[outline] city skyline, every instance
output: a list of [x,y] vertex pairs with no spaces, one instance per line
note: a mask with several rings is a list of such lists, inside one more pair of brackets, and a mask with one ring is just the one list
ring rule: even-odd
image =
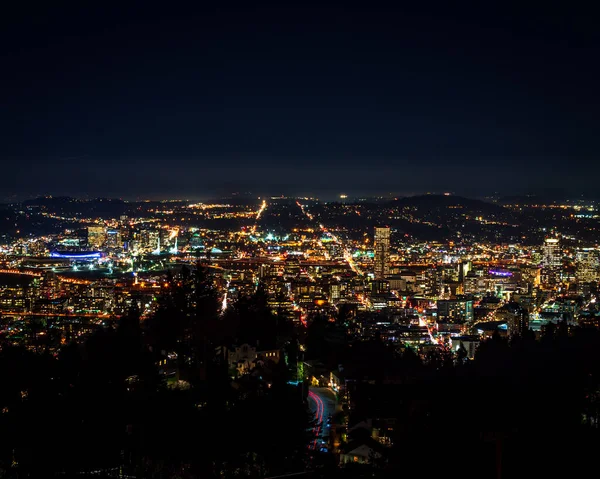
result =
[[[150,477],[153,464],[169,478],[224,477],[208,472],[184,476],[164,470],[170,467],[212,471],[237,459],[245,469],[262,460],[262,477],[309,476],[316,465],[328,476],[353,477],[357,467],[380,479],[400,476],[412,465],[418,477],[437,477],[469,447],[481,477],[499,477],[494,471],[540,470],[539,457],[551,446],[571,447],[548,466],[573,471],[573,457],[582,447],[597,448],[598,398],[586,392],[598,389],[598,354],[600,342],[600,248],[597,235],[600,205],[590,202],[518,201],[501,205],[438,194],[394,201],[322,202],[304,198],[273,198],[207,202],[38,201],[4,206],[0,228],[0,367],[7,379],[0,405],[7,431],[0,462],[33,478],[64,477],[66,471],[100,471],[106,477]],[[419,437],[457,437],[456,421],[462,438],[443,448],[443,460],[423,469],[431,449],[421,449]],[[493,430],[502,418],[507,440],[530,442],[530,447],[506,448],[499,456],[497,445],[485,438],[486,431]],[[545,410],[534,415],[516,397]],[[193,442],[200,424],[212,432]],[[592,467],[595,455],[586,453],[582,469]],[[212,448],[212,454],[198,454],[198,447]],[[410,444],[420,445],[411,455],[405,454]],[[55,441],[36,441],[48,434]]]
[[0,378],[0,477],[37,479],[97,477],[106,479],[359,478],[436,478],[466,473],[478,478],[585,477],[596,469],[600,435],[600,218],[598,121],[600,36],[593,8],[564,2],[342,2],[133,2],[5,2],[0,17],[0,134]]

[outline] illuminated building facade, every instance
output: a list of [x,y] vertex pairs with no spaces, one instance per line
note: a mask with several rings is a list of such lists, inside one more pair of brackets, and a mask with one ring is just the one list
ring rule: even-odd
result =
[[542,266],[549,268],[557,268],[561,266],[562,256],[560,246],[560,240],[556,238],[546,238],[542,250]]
[[91,226],[87,228],[88,238],[88,247],[91,249],[100,249],[104,244],[106,240],[106,231],[105,227],[101,226]]
[[508,336],[522,336],[529,328],[529,312],[517,302],[508,302],[496,310],[495,319],[498,321],[506,321]]
[[598,281],[598,272],[599,268],[598,253],[594,248],[582,248],[577,251],[576,256],[576,278],[578,283],[586,283]]
[[437,310],[438,322],[444,323],[448,322],[449,323],[461,324],[466,322],[470,322],[474,319],[473,305],[473,301],[469,299],[451,299],[447,300],[437,300]]
[[562,254],[560,246],[560,242],[558,238],[546,238],[542,248],[542,266],[541,279],[542,283],[552,286],[560,282],[560,278],[562,261]]
[[138,234],[137,241],[139,242],[139,246],[144,249],[159,249],[161,242],[161,235],[162,231],[157,229],[143,229]]
[[106,233],[106,247],[112,249],[122,249],[123,246],[121,236],[121,231],[113,229],[109,229]]
[[385,279],[390,273],[390,227],[375,227],[375,244],[374,267],[374,273],[375,279]]

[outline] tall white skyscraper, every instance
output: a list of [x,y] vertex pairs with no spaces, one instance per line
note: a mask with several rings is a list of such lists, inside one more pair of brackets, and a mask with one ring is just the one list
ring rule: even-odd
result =
[[375,240],[374,271],[375,279],[384,279],[389,276],[390,270],[390,227],[375,227]]
[[555,238],[546,238],[542,247],[542,260],[541,264],[542,268],[541,273],[541,283],[551,286],[558,284],[561,280],[562,252],[559,239]]
[[544,267],[555,268],[562,266],[562,254],[560,246],[560,241],[556,238],[546,238],[543,245],[542,250],[542,264]]

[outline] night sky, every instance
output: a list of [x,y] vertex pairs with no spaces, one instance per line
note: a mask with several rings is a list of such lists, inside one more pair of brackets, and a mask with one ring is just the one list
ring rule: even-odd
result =
[[311,194],[328,197],[340,194],[401,194],[448,190],[470,195],[507,194],[562,189],[572,192],[593,192],[599,173],[600,33],[595,13],[571,2],[543,3],[531,8],[505,2],[385,2],[411,5],[391,8],[372,3],[283,2],[265,3],[200,2],[193,7],[177,2],[122,2],[130,6],[114,8],[105,2],[74,3],[6,2],[1,11],[0,154],[3,169],[0,197],[52,195],[199,198],[238,191],[259,194]]

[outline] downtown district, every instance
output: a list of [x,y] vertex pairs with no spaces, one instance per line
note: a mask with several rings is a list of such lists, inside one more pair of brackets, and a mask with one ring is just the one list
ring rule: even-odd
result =
[[[577,237],[564,221],[580,222],[595,218],[594,207],[571,205],[532,205],[562,215],[555,226],[547,214],[527,234],[495,211],[472,213],[473,205],[442,201],[437,213],[422,214],[416,206],[348,200],[326,203],[310,198],[271,197],[204,203],[165,201],[124,204],[116,217],[85,208],[85,201],[42,199],[15,208],[16,217],[40,219],[37,232],[9,231],[0,250],[0,327],[3,344],[22,345],[31,350],[57,352],[70,341],[82,342],[97,329],[112,327],[134,305],[140,309],[142,322],[157,311],[159,294],[170,285],[165,278],[169,270],[176,278],[183,269],[205,268],[218,295],[222,315],[240,299],[254,294],[259,286],[267,292],[267,304],[274,314],[291,322],[298,331],[307,330],[317,316],[342,327],[344,341],[362,342],[377,338],[401,352],[409,348],[422,357],[436,348],[458,361],[472,361],[481,342],[495,334],[509,337],[531,331],[538,337],[548,323],[599,328],[600,309],[596,301],[600,267],[598,246]],[[297,380],[311,384],[307,402],[322,422],[317,428],[320,449],[335,453],[338,463],[368,463],[383,448],[391,446],[393,425],[369,420],[362,425],[369,430],[370,441],[347,448],[348,417],[330,425],[332,413],[354,409],[351,385],[365,377],[359,364],[350,363],[331,368],[316,360],[300,361]],[[233,381],[252,373],[258,362],[282,360],[282,343],[267,344],[229,343],[225,355]],[[185,387],[185,380],[176,381],[177,357],[173,351],[165,351],[157,366],[175,387]],[[461,223],[449,236],[435,238],[435,230]],[[424,240],[418,228],[426,228],[430,239]],[[523,210],[518,204],[507,209]],[[416,230],[398,225],[414,225]]]

